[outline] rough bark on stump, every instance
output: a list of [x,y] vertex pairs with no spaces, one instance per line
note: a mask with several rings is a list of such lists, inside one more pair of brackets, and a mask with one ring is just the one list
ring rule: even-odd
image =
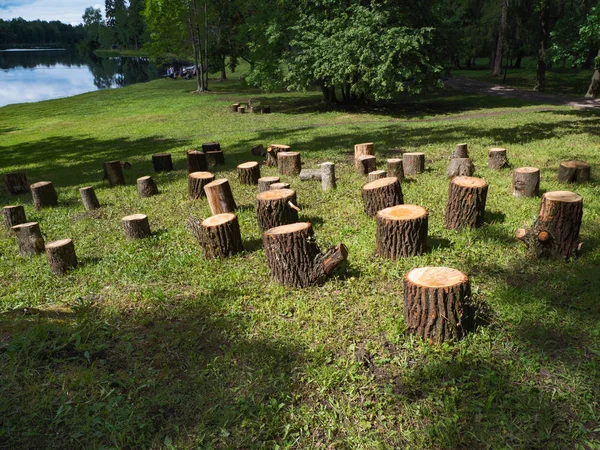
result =
[[220,143],[218,142],[208,142],[202,144],[202,151],[206,153],[206,152],[215,151],[221,151]]
[[452,179],[449,184],[449,189],[445,220],[446,228],[451,229],[456,229],[478,227],[482,226],[484,222],[484,215],[488,186],[487,182],[480,178],[459,176]]
[[56,206],[58,203],[58,196],[56,191],[52,183],[47,181],[42,181],[30,185],[30,188],[33,200],[34,208],[39,209],[45,207]]
[[13,206],[5,206],[3,209],[3,213],[5,221],[5,224],[8,228],[25,223],[26,223],[26,217],[23,205],[15,205]]
[[301,181],[309,181],[313,180],[320,181],[322,180],[322,169],[302,169],[300,172],[299,177]]
[[426,209],[422,207],[414,205],[398,205],[378,211],[376,215],[377,229],[376,233],[377,255],[395,260],[401,257],[406,257],[420,255],[426,252],[428,225],[428,213]]
[[236,215],[232,213],[223,213],[205,219],[200,225],[199,240],[202,247],[205,258],[214,258],[231,256],[243,251],[243,247],[239,223]]
[[524,242],[530,252],[537,256],[564,258],[569,258],[577,255],[582,245],[578,241],[583,211],[583,200],[581,196],[569,191],[552,191],[542,195],[541,205],[538,217],[530,229],[517,229],[517,238]]
[[288,152],[292,149],[289,145],[277,144],[269,144],[271,145],[267,148],[267,152],[265,164],[271,167],[278,167],[278,153],[283,152]]
[[226,163],[225,162],[225,160],[224,155],[222,151],[218,150],[219,151],[208,151],[205,153],[207,161],[207,166],[212,167]]
[[583,161],[575,160],[569,160],[561,163],[559,167],[558,177],[558,181],[562,183],[574,183],[572,182],[583,183],[589,181],[591,173],[591,168],[589,164]]
[[454,158],[450,160],[449,165],[447,171],[447,177],[450,178],[457,176],[472,176],[475,170],[475,166],[470,158]]
[[367,183],[386,177],[386,171],[382,170],[375,170],[373,171],[368,173],[367,178]]
[[145,176],[137,179],[137,187],[138,193],[141,198],[145,198],[153,196],[158,194],[159,192],[155,182],[150,176]]
[[113,161],[104,162],[104,178],[108,179],[109,183],[112,187],[119,185],[124,185],[125,181],[123,173],[123,169],[120,161],[115,160]]
[[54,275],[64,275],[69,268],[75,268],[77,265],[77,259],[74,246],[72,239],[65,239],[51,242],[46,245],[46,252],[47,258],[51,271]]
[[403,153],[403,166],[404,174],[408,176],[413,176],[418,174],[424,172],[425,168],[425,154],[421,152],[413,152],[409,153]]
[[271,190],[260,193],[256,197],[256,215],[259,228],[263,231],[279,226],[298,222],[298,209],[297,205],[296,192],[290,189],[280,189],[278,190]]
[[362,189],[362,194],[365,213],[370,217],[375,216],[379,210],[398,205],[403,204],[403,196],[399,180],[395,177],[386,177],[364,185]]
[[260,168],[258,162],[247,162],[241,164],[237,166],[238,174],[238,178],[241,184],[252,185],[257,185],[260,177]]
[[269,186],[269,190],[288,189],[290,188],[290,183],[280,182],[275,182],[277,183],[273,183]]
[[298,175],[301,170],[301,158],[299,152],[279,152],[277,156],[278,170],[281,175],[287,175],[291,176]]
[[374,155],[374,143],[370,142],[372,143],[367,143],[355,144],[354,149],[354,162],[357,169],[359,168],[359,157],[363,156],[367,156]]
[[272,176],[266,176],[268,177],[263,177],[259,178],[258,183],[258,191],[260,192],[264,192],[270,190],[270,187],[272,184],[280,182],[280,177]]
[[376,170],[376,157],[372,155],[364,155],[358,157],[355,161],[357,170],[360,175],[366,176],[372,171]]
[[460,143],[462,144],[457,144],[450,158],[452,159],[457,158],[469,158],[468,151],[468,145],[465,143]]
[[205,153],[200,151],[194,150],[188,150],[186,153],[188,169],[188,174],[191,173],[198,172],[207,171],[208,167],[207,158]]
[[126,216],[121,219],[122,224],[125,234],[128,239],[141,239],[150,236],[151,233],[147,216],[143,214],[134,214],[132,215]]
[[36,222],[28,222],[11,227],[11,229],[15,234],[21,256],[27,257],[43,252],[45,247],[43,238],[40,231],[39,224]]
[[322,190],[324,191],[336,188],[336,184],[335,165],[333,162],[326,162],[321,164],[321,169],[322,175],[321,180]]
[[505,148],[492,148],[488,150],[488,168],[497,170],[509,167],[509,164],[507,156],[507,152]]
[[164,172],[173,170],[173,166],[171,154],[167,153],[160,153],[152,155],[152,159],[153,165],[155,172]]
[[222,179],[217,179],[205,185],[204,188],[212,214],[214,215],[226,213],[234,212],[237,207],[228,181],[227,179],[221,178]]
[[455,269],[444,267],[425,267],[413,269],[404,275],[404,308],[405,322],[409,332],[431,343],[440,343],[462,338],[465,332],[463,324],[465,320],[463,309],[464,305],[471,294],[470,283],[467,275]]
[[83,204],[86,210],[91,211],[89,210],[94,210],[100,207],[99,201],[98,200],[93,186],[86,186],[79,189],[80,196]]
[[397,177],[400,181],[404,180],[403,162],[401,158],[391,158],[387,160],[387,177]]
[[286,286],[305,287],[322,284],[333,270],[347,258],[347,248],[341,243],[323,255],[315,241],[311,223],[301,222],[272,228],[263,233],[263,243],[267,261],[272,277]]
[[206,195],[204,190],[204,186],[211,182],[215,180],[215,176],[209,172],[202,171],[198,172],[195,172],[188,175],[188,195],[191,200],[195,200],[202,197]]
[[4,175],[4,183],[8,192],[12,195],[17,195],[25,193],[29,188],[25,172],[12,172]]
[[540,175],[540,171],[538,168],[530,167],[521,167],[523,168],[518,168],[513,171],[512,180],[512,194],[516,197],[534,197],[539,196]]

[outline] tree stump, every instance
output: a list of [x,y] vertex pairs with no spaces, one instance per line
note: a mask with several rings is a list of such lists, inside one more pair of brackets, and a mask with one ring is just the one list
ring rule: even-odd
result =
[[153,196],[159,193],[157,186],[153,179],[149,176],[145,176],[137,179],[137,187],[138,193],[141,198],[145,198]]
[[286,286],[299,287],[307,287],[323,283],[333,270],[347,258],[347,249],[342,243],[322,254],[315,240],[311,224],[306,222],[300,222],[272,228],[263,233],[263,243],[267,262],[273,278]]
[[126,216],[121,219],[122,224],[125,234],[128,239],[141,239],[147,237],[151,235],[151,233],[147,216],[143,214],[134,214]]
[[370,156],[374,155],[374,143],[369,143],[356,144],[354,147],[354,157],[355,167],[359,170],[359,158],[362,156]]
[[475,166],[470,158],[454,158],[450,160],[450,162],[447,171],[447,177],[450,178],[457,176],[472,176],[475,170]]
[[270,114],[271,112],[270,106],[266,105],[264,107],[263,105],[261,112],[264,114]]
[[269,186],[269,190],[288,189],[290,188],[290,183],[280,182],[276,182],[278,183],[274,183]]
[[253,156],[264,157],[265,157],[267,153],[266,150],[262,144],[259,144],[251,148],[251,153]]
[[357,170],[360,175],[366,176],[372,171],[376,170],[376,157],[372,155],[364,155],[358,157],[355,161]]
[[29,188],[25,172],[12,172],[4,175],[4,181],[7,191],[12,195],[17,195],[25,193]]
[[321,174],[322,172],[321,180],[322,190],[324,191],[336,188],[336,184],[335,165],[333,162],[326,162],[321,164]]
[[425,168],[425,154],[421,152],[414,152],[410,153],[403,153],[403,165],[404,175],[413,176],[424,172]]
[[246,107],[241,105],[238,108],[237,112],[241,114],[244,114],[246,111]]
[[403,162],[401,158],[391,158],[387,160],[387,177],[397,177],[400,181],[404,180]]
[[212,214],[214,215],[233,212],[237,208],[228,180],[224,178],[217,179],[205,185],[204,188]]
[[241,184],[252,185],[257,185],[260,177],[260,168],[258,162],[251,161],[241,164],[237,166],[238,174],[238,178]]
[[239,103],[233,103],[231,109],[232,107],[232,112],[237,112],[240,105]]
[[243,247],[239,223],[236,215],[232,213],[224,213],[215,215],[204,220],[201,224],[201,244],[205,258],[229,257],[243,251]]
[[188,150],[186,153],[188,169],[188,174],[192,173],[197,172],[207,171],[208,167],[207,158],[205,153],[195,150]]
[[173,170],[173,165],[172,161],[171,154],[167,153],[158,153],[153,155],[152,154],[152,159],[153,165],[155,172],[164,172]]
[[52,183],[47,181],[42,181],[30,185],[30,188],[33,199],[34,207],[38,209],[46,207],[55,206],[58,204],[58,196],[56,191]]
[[195,200],[202,197],[206,195],[204,190],[204,186],[211,182],[215,180],[215,176],[209,172],[204,172],[196,172],[189,174],[188,179],[188,195],[191,200]]
[[77,259],[74,246],[72,239],[65,239],[51,242],[46,245],[46,252],[47,258],[51,271],[54,275],[64,275],[69,268],[75,268],[77,265]]
[[313,180],[320,181],[322,180],[322,170],[320,169],[302,169],[300,172],[299,177],[301,181],[309,181]]
[[457,144],[451,156],[451,159],[460,158],[469,158],[468,149],[468,145],[465,143],[460,143],[462,144]]
[[221,151],[220,143],[216,142],[208,142],[202,144],[202,151],[206,153],[206,152],[217,151]]
[[264,192],[270,190],[270,187],[272,184],[280,182],[280,177],[272,176],[269,176],[265,177],[259,178],[258,183],[258,191],[260,192]]
[[589,164],[583,161],[577,160],[569,160],[561,163],[559,167],[558,181],[562,183],[574,183],[572,182],[583,183],[590,180],[591,168]]
[[271,228],[292,223],[298,222],[298,213],[299,209],[297,205],[296,192],[290,189],[281,189],[277,190],[271,190],[260,193],[256,196],[256,214],[259,227],[261,231],[265,231]]
[[578,241],[583,211],[583,198],[575,193],[567,191],[552,191],[542,195],[541,205],[538,217],[530,229],[517,229],[517,238],[524,242],[530,252],[537,256],[546,257],[569,258],[578,254],[582,245]]
[[505,148],[492,148],[488,150],[488,168],[497,170],[509,167],[509,163],[507,157],[507,152]]
[[375,170],[373,171],[368,173],[367,178],[367,183],[386,177],[386,171],[382,170]]
[[399,258],[420,255],[426,252],[428,225],[428,213],[426,209],[422,207],[414,205],[398,205],[378,211],[376,215],[377,229],[376,233],[377,255],[395,260]]
[[100,205],[98,200],[93,186],[86,186],[79,189],[80,196],[85,209],[89,211],[97,209],[101,206]]
[[277,144],[271,144],[267,149],[266,161],[265,163],[267,166],[274,167],[278,166],[278,154],[281,152],[288,152],[292,149],[289,145]]
[[530,167],[521,167],[523,168],[518,168],[513,171],[512,180],[512,192],[514,197],[535,197],[539,196],[540,175],[540,171],[538,168]]
[[291,176],[300,174],[301,168],[301,160],[299,152],[279,152],[277,156],[278,168],[280,175],[289,175]]
[[104,162],[104,178],[109,180],[109,184],[113,187],[119,185],[124,185],[125,183],[121,162],[117,160],[112,161]]
[[20,252],[21,256],[26,257],[35,255],[44,251],[44,240],[41,234],[38,222],[29,222],[10,227],[15,234]]
[[25,223],[26,223],[26,217],[23,205],[16,205],[14,206],[6,206],[3,208],[3,212],[5,223],[8,228]]
[[482,226],[484,222],[484,218],[485,206],[488,188],[487,182],[480,178],[459,176],[452,179],[449,186],[448,200],[446,210],[445,222],[448,229],[456,229],[478,227]]
[[399,180],[395,177],[387,177],[365,184],[362,189],[362,194],[365,213],[370,217],[374,216],[381,210],[390,207],[403,204],[403,196]]
[[205,153],[207,161],[207,165],[210,167],[215,167],[213,166],[221,165],[225,163],[225,160],[224,155],[222,151],[218,150],[219,151],[208,151]]
[[465,319],[463,309],[471,294],[470,283],[467,275],[455,269],[444,267],[424,267],[413,269],[404,275],[404,308],[405,322],[409,332],[431,343],[440,343],[462,338],[465,332],[463,323]]

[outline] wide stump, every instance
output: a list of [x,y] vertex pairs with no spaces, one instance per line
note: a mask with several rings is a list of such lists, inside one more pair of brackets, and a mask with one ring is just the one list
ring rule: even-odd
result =
[[120,160],[114,160],[103,163],[104,173],[104,178],[108,180],[111,187],[119,185],[124,185],[125,181],[123,171],[123,167]]
[[46,245],[46,253],[48,262],[52,273],[56,275],[64,275],[69,268],[75,268],[77,265],[77,259],[74,246],[72,239],[65,239],[51,242]]
[[243,251],[243,247],[239,223],[236,215],[232,213],[223,213],[205,219],[201,224],[201,245],[206,258],[228,257]]
[[497,170],[505,168],[509,166],[507,155],[507,150],[504,148],[492,148],[488,150],[488,168]]
[[56,191],[52,183],[48,181],[42,181],[30,185],[30,188],[33,200],[34,207],[38,209],[46,207],[56,206],[58,203],[58,196]]
[[121,219],[122,224],[125,234],[128,239],[141,239],[147,237],[151,235],[151,233],[147,216],[143,214],[135,214],[126,216]]
[[158,194],[159,192],[155,182],[150,176],[145,176],[137,179],[137,187],[138,193],[141,198],[145,198],[153,196]]
[[278,171],[282,175],[294,176],[299,174],[301,171],[301,158],[299,152],[279,152],[277,156]]
[[365,176],[369,175],[367,174],[376,170],[376,157],[372,155],[363,155],[358,157],[355,161],[356,168],[359,174]]
[[238,178],[241,184],[250,185],[258,185],[258,181],[260,177],[260,168],[258,162],[249,162],[243,163],[237,166]]
[[260,192],[264,192],[270,190],[270,187],[272,184],[280,182],[280,177],[272,176],[266,176],[268,177],[263,177],[259,178],[258,183],[258,191]]
[[413,176],[424,172],[425,168],[425,154],[421,152],[413,152],[409,153],[403,153],[403,166],[404,174],[408,176]]
[[11,227],[11,229],[15,234],[21,256],[27,257],[43,252],[45,247],[43,238],[40,231],[39,224],[36,222],[28,222]]
[[16,172],[8,173],[4,175],[4,181],[7,191],[12,195],[17,195],[25,193],[29,188],[25,172]]
[[547,257],[568,258],[578,255],[582,244],[578,242],[583,212],[583,198],[577,194],[569,191],[552,191],[542,195],[541,205],[538,217],[530,229],[517,229],[517,238],[524,242],[530,252],[537,256]]
[[386,161],[387,165],[387,177],[397,177],[401,182],[404,178],[403,162],[401,158],[391,158]]
[[376,234],[377,254],[382,257],[389,258],[394,260],[403,257],[407,257],[419,255],[425,253],[427,244],[428,220],[428,213],[426,209],[422,207],[414,205],[398,205],[378,211],[376,215],[377,229]]
[[98,200],[93,186],[86,186],[79,189],[80,196],[85,209],[89,211],[97,209],[101,206]]
[[218,142],[208,142],[202,144],[202,151],[204,152],[217,151],[221,151],[220,143]]
[[281,152],[288,152],[292,149],[289,145],[279,144],[271,144],[267,149],[266,161],[265,164],[271,167],[278,167],[278,154]]
[[354,155],[355,167],[359,168],[358,167],[358,161],[359,157],[363,156],[374,155],[374,143],[370,142],[371,143],[367,143],[355,144],[354,149]]
[[5,222],[5,224],[8,228],[25,223],[26,223],[26,217],[24,207],[21,205],[14,205],[12,206],[5,206],[2,210]]
[[153,165],[155,172],[164,172],[173,170],[173,166],[171,154],[167,153],[160,153],[152,155],[152,159]]
[[237,208],[228,179],[221,178],[223,179],[217,179],[205,185],[204,188],[211,211],[213,215],[234,212]]
[[286,286],[299,287],[306,287],[322,284],[333,270],[347,258],[347,249],[342,243],[322,254],[315,240],[311,224],[307,222],[301,222],[272,228],[263,233],[263,243],[268,264],[272,277]]
[[569,160],[561,163],[559,167],[558,177],[558,181],[562,183],[580,183],[589,182],[591,175],[591,166],[586,162],[578,160]]
[[446,228],[451,229],[456,229],[478,227],[482,226],[484,222],[484,215],[488,186],[487,182],[483,179],[472,177],[454,177],[449,184],[449,190],[445,221]]
[[271,190],[260,193],[256,196],[256,214],[259,227],[263,231],[279,226],[294,223],[298,221],[298,210],[296,196],[296,191],[289,189],[281,189],[277,190]]
[[424,267],[413,269],[404,275],[404,308],[405,322],[409,332],[432,343],[440,343],[452,340],[459,339],[464,336],[463,315],[463,307],[465,302],[470,296],[471,292],[469,278],[463,273],[455,269],[444,267]]
[[193,172],[188,175],[188,195],[191,200],[195,200],[205,196],[204,186],[211,182],[215,180],[215,176],[209,172],[202,171],[200,172]]
[[365,212],[370,218],[376,215],[378,211],[393,206],[403,204],[403,196],[399,180],[395,177],[387,177],[365,184],[362,189],[362,194]]
[[512,177],[512,194],[516,197],[534,197],[539,196],[540,175],[540,171],[538,168],[530,167],[522,167],[514,170]]
[[194,150],[187,150],[186,154],[188,169],[188,174],[192,173],[197,172],[207,171],[208,167],[207,158],[205,153],[200,151]]

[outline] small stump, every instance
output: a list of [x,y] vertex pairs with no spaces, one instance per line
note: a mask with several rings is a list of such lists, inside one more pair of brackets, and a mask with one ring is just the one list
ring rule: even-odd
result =
[[209,151],[205,152],[206,157],[208,166],[211,167],[224,164],[225,160],[223,152],[220,150],[217,150],[213,151]]
[[15,234],[21,256],[27,257],[43,252],[45,247],[43,238],[40,231],[39,224],[36,222],[28,222],[11,227],[11,229]]
[[237,112],[241,114],[244,114],[246,111],[246,107],[240,105],[238,108]]
[[367,178],[367,183],[386,177],[386,171],[382,170],[375,170],[373,171],[368,173]]
[[469,158],[468,149],[468,145],[465,143],[460,143],[462,144],[457,144],[451,156],[451,159],[458,158]]
[[12,195],[19,195],[25,193],[29,188],[25,172],[12,172],[4,175],[4,181],[7,191]]
[[278,154],[281,152],[288,152],[292,149],[289,145],[277,144],[271,144],[267,149],[266,161],[265,163],[267,166],[274,167],[278,166]]
[[277,161],[279,173],[282,175],[288,175],[293,176],[299,174],[301,170],[301,160],[299,152],[279,152],[277,156]]
[[256,197],[256,214],[259,227],[263,231],[279,226],[294,223],[298,221],[298,214],[299,208],[297,207],[296,192],[290,189],[280,189],[278,190],[271,190],[260,193]]
[[347,249],[342,243],[322,254],[315,240],[311,224],[307,222],[301,222],[272,228],[263,233],[263,242],[267,262],[273,278],[286,286],[305,287],[322,284],[335,268],[347,258]]
[[220,143],[216,142],[208,142],[202,144],[202,151],[206,153],[206,152],[215,151],[221,151]]
[[153,165],[155,172],[164,172],[173,170],[173,165],[172,161],[171,154],[167,153],[160,153],[152,155],[152,159]]
[[2,209],[4,217],[7,228],[26,223],[26,217],[24,207],[21,205],[16,205],[14,206],[6,206]]
[[228,181],[229,180],[223,178],[221,179],[217,179],[205,185],[204,188],[212,214],[215,215],[226,213],[234,212],[237,207]]
[[201,224],[201,244],[205,258],[229,257],[243,251],[243,247],[240,229],[237,217],[234,213],[223,213],[205,219]]
[[126,216],[121,219],[122,224],[125,234],[128,239],[141,239],[147,237],[151,235],[148,219],[146,215],[142,214],[135,214]]
[[360,175],[367,176],[371,172],[376,170],[376,157],[372,155],[364,155],[358,157],[355,161],[357,170]]
[[290,183],[280,182],[276,182],[278,183],[273,183],[269,186],[269,190],[288,189],[290,188]]
[[232,112],[237,112],[240,105],[239,103],[235,103],[231,105]]
[[516,197],[535,197],[539,196],[540,175],[540,171],[538,168],[530,167],[521,167],[523,168],[518,168],[513,171],[512,180],[512,194]]
[[403,166],[404,174],[408,176],[413,176],[424,172],[425,168],[425,154],[420,152],[414,152],[410,153],[403,153]]
[[359,157],[364,156],[374,155],[374,143],[370,143],[366,143],[356,144],[354,147],[354,158],[355,166],[358,170],[359,166]]
[[448,200],[446,210],[446,228],[451,229],[455,229],[479,227],[483,225],[484,221],[484,215],[488,186],[487,182],[483,179],[472,177],[454,177],[449,184],[449,189]]
[[104,168],[104,178],[108,180],[111,187],[119,185],[124,185],[125,183],[123,172],[123,168],[120,161],[115,160],[113,161],[104,162],[103,166]]
[[188,175],[188,195],[191,200],[195,200],[202,197],[206,195],[204,190],[204,186],[211,182],[215,180],[215,176],[209,172],[202,171],[200,172],[194,172]]
[[336,188],[336,184],[335,165],[333,162],[326,162],[321,164],[321,180],[322,190],[324,191]]
[[405,322],[409,332],[432,343],[441,343],[462,338],[464,334],[464,326],[463,307],[471,294],[470,283],[466,274],[455,269],[444,267],[425,267],[413,269],[404,275],[404,308]]
[[524,242],[530,252],[537,256],[563,258],[569,258],[577,255],[582,245],[578,241],[583,211],[583,198],[575,193],[567,191],[552,191],[542,195],[541,205],[538,217],[530,229],[517,229],[517,238]]
[[159,192],[155,182],[150,176],[145,176],[137,179],[137,187],[138,193],[141,198],[145,198],[153,196],[158,194]]
[[80,196],[85,209],[89,211],[97,209],[101,206],[100,205],[98,200],[93,186],[86,186],[79,189]]
[[572,160],[568,161],[565,161],[560,164],[558,176],[558,181],[562,183],[575,183],[573,182],[582,183],[590,181],[591,172],[591,168],[589,164],[583,161],[577,160]]
[[58,203],[58,196],[56,191],[52,183],[48,181],[43,181],[32,184],[30,188],[33,199],[34,208],[38,209],[46,207],[56,206]]
[[401,181],[404,179],[403,162],[401,158],[391,158],[387,160],[387,177],[396,177]]
[[267,176],[269,177],[265,177],[259,178],[258,183],[258,191],[260,192],[264,192],[270,190],[270,187],[272,184],[280,182],[280,177],[272,176]]
[[207,171],[208,167],[207,158],[205,153],[195,150],[187,150],[186,154],[188,169],[188,174],[191,173],[198,172]]
[[376,216],[377,212],[383,209],[398,205],[403,204],[403,196],[399,180],[395,177],[386,177],[364,185],[362,189],[362,194],[365,213],[370,217]]
[[260,177],[260,168],[258,162],[252,162],[243,163],[237,166],[238,178],[241,184],[252,185],[258,185],[258,181]]
[[428,213],[426,209],[422,207],[414,205],[398,205],[378,211],[376,215],[377,229],[376,235],[377,251],[377,255],[395,260],[399,258],[420,255],[426,252],[428,225]]
[[497,170],[509,167],[509,164],[507,156],[507,152],[505,148],[492,148],[488,150],[488,168]]
[[72,239],[64,239],[62,240],[54,241],[47,244],[46,249],[47,258],[51,271],[55,275],[64,275],[69,268],[75,268],[77,265],[77,259],[74,246]]
[[475,170],[475,166],[470,158],[454,158],[450,160],[450,162],[447,171],[447,177],[450,178],[457,176],[472,176]]

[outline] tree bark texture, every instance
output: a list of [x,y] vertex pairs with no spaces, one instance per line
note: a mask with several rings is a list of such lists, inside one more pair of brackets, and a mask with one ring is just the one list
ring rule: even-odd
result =
[[404,180],[403,162],[401,158],[391,158],[387,160],[387,177],[397,177],[400,181]]
[[47,181],[42,181],[30,185],[30,188],[33,200],[34,207],[38,209],[46,207],[55,206],[58,204],[58,196],[56,191],[52,183]]
[[425,154],[420,152],[414,152],[410,153],[403,153],[403,164],[404,174],[408,176],[413,176],[418,174],[424,172],[425,168]]
[[447,177],[450,178],[457,176],[472,176],[475,170],[475,166],[470,158],[454,158],[450,160],[449,165],[447,171]]
[[243,251],[243,247],[239,223],[236,215],[232,213],[223,213],[208,218],[201,223],[201,244],[205,258],[214,258],[231,256]]
[[188,174],[191,173],[198,172],[207,171],[208,167],[207,159],[205,153],[195,150],[188,150],[186,153],[188,169]]
[[295,190],[287,189],[281,189],[279,190],[271,190],[260,193],[256,197],[256,214],[259,227],[263,232],[271,228],[298,222],[298,212],[296,194]]
[[260,168],[258,162],[247,162],[237,166],[239,183],[249,185],[258,185],[258,181],[260,177]]
[[376,170],[376,157],[372,155],[360,155],[355,161],[357,170],[360,175],[366,176],[372,171]]
[[450,182],[449,187],[448,200],[446,210],[446,228],[451,229],[455,229],[479,227],[483,225],[486,199],[488,190],[488,184],[484,180],[473,177],[455,177]]
[[403,257],[407,257],[421,255],[426,252],[427,246],[428,218],[428,213],[426,209],[415,205],[397,205],[377,212],[376,217],[377,227],[376,236],[377,254],[382,257],[389,258],[393,260]]
[[108,178],[109,184],[113,187],[119,185],[124,185],[125,181],[123,173],[123,169],[120,161],[114,160],[112,161],[104,162],[104,175],[107,180]]
[[599,61],[595,65],[594,70],[591,81],[585,96],[587,98],[597,98],[600,94],[600,50],[599,48],[596,61]]
[[301,181],[312,181],[310,180],[321,181],[322,179],[322,169],[302,169],[300,172],[299,177]]
[[540,175],[540,171],[538,168],[530,167],[521,167],[523,168],[518,168],[513,171],[512,182],[512,192],[514,197],[535,197],[539,196]]
[[452,154],[450,158],[452,159],[457,158],[469,158],[468,150],[468,146],[467,143],[460,143],[455,146],[455,149]]
[[373,171],[368,173],[367,178],[367,183],[386,177],[386,171],[382,170],[375,170]]
[[268,177],[263,177],[259,178],[258,183],[258,191],[260,192],[264,192],[270,190],[270,187],[272,184],[280,182],[280,178],[275,176],[266,176]]
[[276,182],[278,183],[273,183],[269,186],[269,190],[290,189],[290,183],[280,182]]
[[15,234],[21,256],[27,257],[43,252],[45,247],[43,238],[40,231],[39,224],[36,222],[28,222],[11,227],[11,229]]
[[507,156],[507,152],[505,148],[492,148],[488,150],[488,168],[497,170],[509,167],[509,164]]
[[559,167],[558,180],[561,183],[580,183],[589,182],[591,175],[591,167],[587,162],[576,160],[569,160],[561,163]]
[[98,200],[93,186],[86,186],[79,189],[80,196],[85,209],[89,211],[97,209],[100,207],[99,201]]
[[208,142],[202,144],[202,151],[206,153],[206,152],[215,151],[221,151],[220,143],[216,142]]
[[321,180],[322,190],[324,191],[336,188],[336,184],[335,165],[333,162],[326,162],[321,164]]
[[494,65],[493,76],[500,76],[502,72],[502,52],[504,41],[504,37],[506,26],[507,18],[507,14],[508,0],[502,0],[502,4],[498,34],[498,37]]
[[398,179],[394,177],[386,177],[364,185],[362,189],[362,194],[365,213],[370,217],[376,216],[377,212],[383,209],[398,205],[403,204],[403,196],[400,183]]
[[171,154],[167,153],[160,153],[152,155],[152,159],[153,165],[155,172],[164,172],[173,170],[173,166]]
[[217,179],[205,185],[204,188],[212,214],[216,215],[224,213],[233,213],[237,208],[228,179],[221,178],[223,179]]
[[219,150],[215,150],[217,151],[209,151],[205,152],[208,167],[213,167],[219,165],[221,165],[225,163],[224,153]]
[[265,164],[271,167],[278,167],[278,153],[283,152],[288,152],[292,149],[289,145],[277,144],[271,144],[267,149],[266,161]]
[[125,234],[128,239],[141,239],[147,237],[151,235],[151,233],[147,216],[143,214],[135,214],[126,216],[121,219],[122,224]]
[[25,172],[12,172],[4,175],[4,181],[7,191],[12,195],[19,195],[24,193],[28,191],[29,187],[26,176]]
[[159,192],[155,182],[150,176],[145,176],[137,179],[137,187],[138,193],[141,198],[145,198],[153,196],[158,194]]
[[286,175],[291,176],[298,175],[301,170],[301,158],[299,152],[279,152],[277,156],[278,170],[281,175]]
[[23,205],[15,205],[13,206],[6,206],[2,209],[4,217],[7,228],[26,223],[26,217]]
[[204,186],[211,182],[215,180],[215,176],[209,172],[199,171],[201,172],[194,172],[188,175],[188,193],[189,199],[194,200],[201,198],[205,196]]
[[74,246],[72,239],[65,239],[51,242],[46,245],[46,252],[47,258],[51,271],[54,275],[64,275],[69,268],[75,268],[77,265],[77,259]]
[[354,147],[354,156],[355,166],[358,170],[359,166],[359,157],[364,156],[374,155],[374,143],[369,143],[356,144]]

